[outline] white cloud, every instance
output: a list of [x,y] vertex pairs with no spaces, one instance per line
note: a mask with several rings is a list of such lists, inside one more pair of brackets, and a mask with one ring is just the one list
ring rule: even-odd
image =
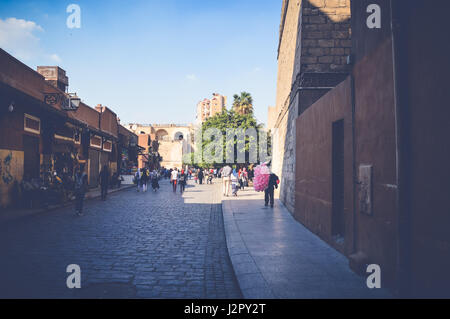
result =
[[60,57],[56,54],[51,54],[49,57],[51,60],[57,63],[60,63],[62,61]]
[[188,74],[190,75],[186,75],[186,79],[192,81],[193,81],[197,80],[197,76],[194,74]]
[[0,18],[0,47],[11,54],[18,59],[24,62],[28,62],[32,59],[37,59],[44,63],[49,60],[54,62],[61,63],[61,58],[56,54],[49,54],[45,53],[40,44],[39,33],[43,33],[44,29],[33,21],[29,21],[12,17],[4,20]]

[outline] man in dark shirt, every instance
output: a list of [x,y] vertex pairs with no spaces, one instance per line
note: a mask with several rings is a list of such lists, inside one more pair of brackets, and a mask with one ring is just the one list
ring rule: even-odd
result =
[[278,188],[278,185],[279,179],[277,175],[273,173],[271,173],[269,177],[268,187],[265,190],[265,206],[268,206],[270,200],[270,205],[273,209],[274,205],[274,188]]
[[104,202],[106,199],[109,182],[110,177],[109,172],[107,165],[104,165],[100,173],[99,177],[101,189],[101,198]]

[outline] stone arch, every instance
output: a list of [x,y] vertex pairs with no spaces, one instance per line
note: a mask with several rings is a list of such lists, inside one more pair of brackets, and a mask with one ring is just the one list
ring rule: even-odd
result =
[[185,134],[183,132],[179,131],[175,132],[174,136],[174,140],[176,141],[183,140],[185,138]]
[[159,140],[166,140],[168,139],[168,135],[169,135],[167,131],[164,129],[160,129],[156,131],[156,139]]

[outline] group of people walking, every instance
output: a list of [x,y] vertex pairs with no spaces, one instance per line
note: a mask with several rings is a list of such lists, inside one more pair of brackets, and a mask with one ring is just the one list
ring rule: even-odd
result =
[[[134,182],[137,186],[137,191],[145,193],[148,188],[148,183],[150,183],[154,193],[160,188],[159,183],[159,178],[164,177],[169,178],[174,193],[176,193],[178,187],[181,194],[184,193],[188,179],[194,178],[195,182],[201,184],[206,177],[206,184],[211,184],[214,177],[222,178],[223,196],[237,196],[238,190],[244,190],[252,179],[252,170],[248,171],[245,167],[238,170],[227,165],[218,170],[216,169],[189,169],[185,170],[176,168],[168,170],[164,168],[160,170],[151,170],[145,167],[137,170],[134,178]],[[75,178],[75,208],[78,215],[82,215],[84,198],[88,190],[88,178],[84,168],[84,163],[76,169]],[[278,188],[279,180],[277,175],[271,173],[269,177],[267,188],[264,190],[265,194],[265,206],[274,206],[274,189]],[[108,167],[105,165],[102,169],[99,175],[99,180],[101,191],[101,199],[105,201],[108,191],[108,186],[110,183],[110,175]]]
[[188,176],[183,168],[179,172],[177,168],[176,168],[171,172],[170,181],[172,185],[173,191],[175,193],[177,189],[178,184],[179,185],[180,193],[183,193],[185,190],[185,188]]
[[158,171],[156,170],[150,170],[149,168],[143,167],[145,168],[138,169],[136,173],[135,174],[134,181],[137,186],[137,191],[140,192],[138,191],[146,192],[148,188],[148,184],[150,181],[152,189],[155,192],[160,188],[159,183],[159,179],[160,175]]
[[213,178],[216,177],[217,177],[217,169],[203,169],[199,168],[193,170],[192,174],[194,177],[195,182],[199,184],[203,184],[203,181],[206,180],[206,184],[212,184],[213,182]]
[[223,188],[223,196],[230,196],[230,185],[231,187],[231,195],[236,196],[239,189],[244,190],[249,184],[249,176],[248,172],[246,168],[242,168],[237,171],[228,165],[220,169],[220,174],[222,178]]

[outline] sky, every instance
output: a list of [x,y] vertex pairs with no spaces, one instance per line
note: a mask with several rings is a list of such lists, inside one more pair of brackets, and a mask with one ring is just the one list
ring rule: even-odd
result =
[[[267,107],[275,104],[276,88],[278,32],[282,0],[205,0],[89,1],[44,1],[0,0],[0,47],[33,69],[40,65],[57,65],[63,68],[69,78],[69,91],[77,93],[85,103],[93,107],[98,104],[106,105],[117,113],[122,123],[194,123],[197,102],[205,98],[210,98],[216,92],[228,97],[228,108],[230,108],[233,95],[242,91],[250,92],[254,100],[254,112],[258,122],[267,123]],[[65,11],[71,3],[79,5],[81,12],[81,28],[68,28],[66,22],[71,13]]]

